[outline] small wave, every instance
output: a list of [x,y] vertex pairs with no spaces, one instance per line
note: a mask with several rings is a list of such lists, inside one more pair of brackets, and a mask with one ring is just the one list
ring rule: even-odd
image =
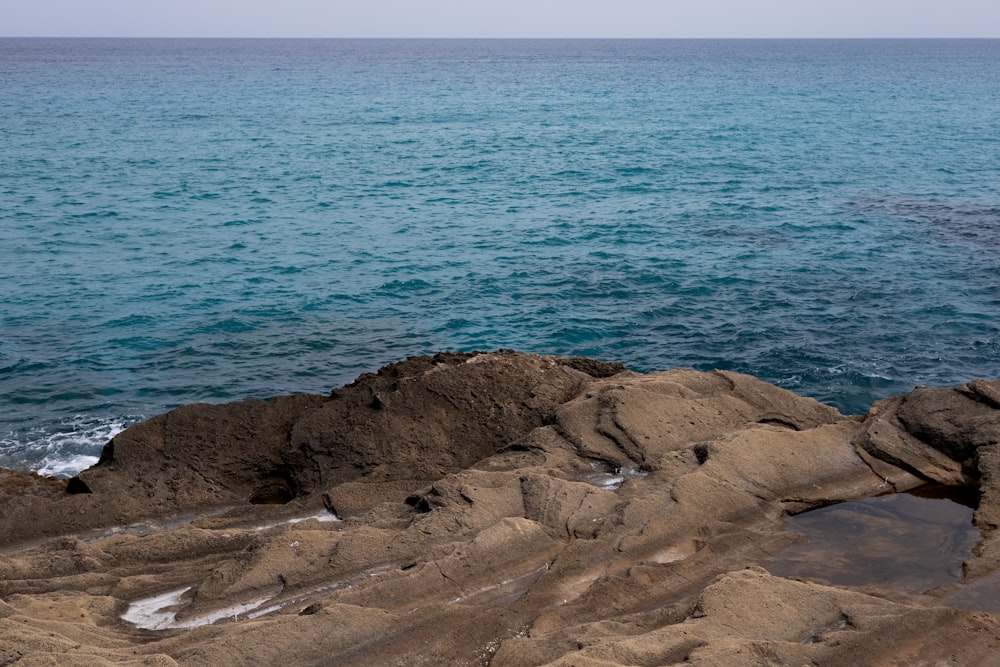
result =
[[84,221],[96,219],[113,218],[119,217],[119,213],[110,209],[109,211],[92,211],[68,216],[69,219],[79,221]]
[[2,466],[28,469],[44,476],[59,477],[70,477],[95,464],[103,447],[109,440],[140,419],[136,417],[90,418],[80,415],[54,428],[37,428],[24,433],[12,433],[0,440],[0,453],[11,452],[17,456],[2,456]]
[[211,324],[207,324],[194,330],[193,333],[202,335],[243,333],[254,330],[253,324],[234,317],[230,317]]
[[433,284],[418,278],[413,279],[401,280],[393,280],[383,284],[377,290],[384,294],[389,294],[403,296],[417,294],[423,294],[437,290]]

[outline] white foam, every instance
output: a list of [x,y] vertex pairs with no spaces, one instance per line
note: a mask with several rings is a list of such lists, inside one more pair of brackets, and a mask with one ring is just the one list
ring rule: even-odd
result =
[[71,477],[86,469],[96,464],[99,459],[97,456],[79,455],[75,455],[67,459],[57,459],[54,457],[47,457],[41,462],[41,466],[35,471],[40,475],[48,477]]
[[138,421],[139,417],[119,417],[99,419],[78,415],[59,426],[54,432],[47,428],[35,429],[14,439],[4,439],[5,448],[18,450],[17,458],[24,462],[28,468],[44,476],[70,477],[95,464],[104,445],[130,425]]

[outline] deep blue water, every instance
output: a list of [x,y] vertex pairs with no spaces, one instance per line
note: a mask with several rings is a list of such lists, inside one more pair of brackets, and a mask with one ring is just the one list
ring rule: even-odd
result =
[[85,465],[117,428],[181,403],[328,390],[386,362],[433,351],[505,348],[616,359],[641,372],[683,366],[744,371],[857,414],[874,400],[922,385],[953,385],[977,377],[1000,378],[1000,41],[595,41],[5,40],[0,51],[0,465],[68,472]]

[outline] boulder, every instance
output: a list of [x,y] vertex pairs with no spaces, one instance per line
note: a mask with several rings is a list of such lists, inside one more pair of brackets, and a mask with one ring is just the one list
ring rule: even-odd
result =
[[866,418],[855,442],[873,456],[927,479],[954,486],[974,485],[978,477],[976,458],[978,448],[1000,444],[1000,382],[977,380],[955,388],[918,388],[906,396],[889,398],[875,403]]

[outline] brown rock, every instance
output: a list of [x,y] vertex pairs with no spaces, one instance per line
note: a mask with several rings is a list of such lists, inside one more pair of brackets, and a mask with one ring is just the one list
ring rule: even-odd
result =
[[[985,390],[988,385],[980,380],[977,384],[956,389],[940,388],[919,388],[907,395],[897,411],[897,419],[907,432],[957,461],[966,465],[974,456],[979,447],[1000,444],[1000,407],[975,399],[984,396],[980,392]],[[977,392],[973,387],[980,388]]]
[[910,472],[924,479],[931,480],[947,485],[957,486],[965,483],[962,464],[909,433],[898,420],[897,413],[905,398],[901,397],[894,397],[875,403],[865,418],[863,426],[855,440],[856,445],[876,458]]
[[106,444],[98,464],[65,483],[20,473],[4,473],[0,483],[12,491],[0,499],[7,511],[0,518],[0,546],[35,537],[116,525],[188,511],[206,512],[235,506],[295,504],[320,508],[322,492],[348,481],[374,482],[381,485],[348,498],[333,490],[326,498],[346,514],[358,513],[385,500],[401,501],[410,493],[452,471],[464,469],[541,425],[554,409],[577,393],[592,377],[574,367],[605,375],[618,371],[621,365],[502,352],[487,354],[441,354],[434,357],[415,357],[363,376],[329,396],[303,395],[216,405],[187,405],[131,427]]
[[44,477],[32,472],[15,471],[0,468],[0,503],[15,503],[18,499],[26,497],[57,498],[66,493],[66,482],[58,479]]
[[994,441],[997,384],[978,380],[955,390],[923,390],[875,405],[864,422],[739,373],[678,371],[640,375],[603,363],[500,352],[414,358],[364,376],[328,397],[302,396],[218,406],[187,406],[129,429],[110,444],[98,466],[81,474],[70,494],[59,484],[14,474],[18,491],[0,496],[0,528],[6,544],[0,558],[0,664],[213,665],[222,664],[465,665],[810,664],[990,664],[1000,652],[1000,625],[992,615],[940,606],[949,590],[910,597],[887,587],[853,590],[775,577],[760,568],[798,537],[784,529],[786,513],[915,486],[925,477],[978,486],[983,495],[975,519],[987,535],[966,571],[982,577],[998,576],[998,445]]
[[1000,383],[977,380],[957,388],[918,388],[906,396],[887,399],[877,402],[868,413],[856,442],[871,455],[931,480],[950,485],[970,485],[976,483],[976,449],[1000,443],[1000,404],[994,399],[1000,392]]

